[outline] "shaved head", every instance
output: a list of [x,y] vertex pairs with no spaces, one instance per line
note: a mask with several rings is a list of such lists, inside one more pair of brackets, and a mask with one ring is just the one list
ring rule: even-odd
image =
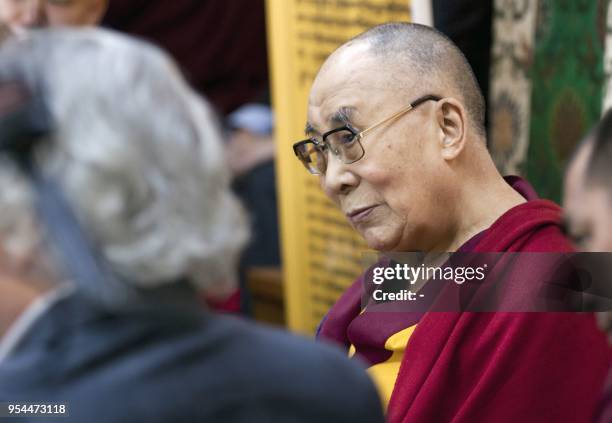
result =
[[334,65],[345,49],[365,48],[366,52],[378,61],[394,70],[393,75],[389,82],[408,89],[417,86],[428,92],[443,96],[456,96],[461,100],[478,135],[484,138],[485,134],[484,118],[485,112],[485,102],[475,76],[464,55],[449,38],[433,28],[419,24],[405,23],[386,23],[372,28],[344,44],[334,53],[323,67]]

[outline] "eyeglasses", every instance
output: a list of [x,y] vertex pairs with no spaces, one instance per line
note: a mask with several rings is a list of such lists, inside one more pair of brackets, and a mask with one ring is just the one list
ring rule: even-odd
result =
[[345,164],[350,164],[359,160],[365,155],[365,151],[361,142],[364,136],[372,130],[386,123],[397,119],[406,113],[423,103],[429,101],[438,101],[442,98],[434,95],[426,95],[419,98],[400,111],[385,119],[359,132],[348,124],[344,126],[330,130],[319,137],[314,137],[297,142],[293,146],[294,153],[310,173],[315,174],[325,174],[327,167],[327,151],[331,151],[333,155],[337,157]]

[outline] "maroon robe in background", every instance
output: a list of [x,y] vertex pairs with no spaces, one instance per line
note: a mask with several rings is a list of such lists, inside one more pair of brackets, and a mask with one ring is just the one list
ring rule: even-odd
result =
[[224,116],[246,102],[260,101],[267,94],[268,80],[265,8],[264,0],[112,0],[102,25],[124,32],[151,40],[167,50],[181,66],[191,84],[209,99]]
[[[474,313],[428,312],[419,317],[406,312],[407,325],[402,326],[401,320],[396,322],[396,330],[417,323],[416,327],[408,342],[388,409],[388,417],[391,422],[466,422],[524,423],[535,422],[591,422],[610,362],[610,354],[605,337],[597,328],[592,314],[563,313]],[[500,217],[491,227],[470,242],[468,252],[569,252],[573,249],[560,230],[561,209],[552,202],[538,199],[527,183],[518,178],[507,178],[508,182],[530,201],[513,208]],[[360,315],[361,280],[357,280],[330,311],[319,332],[319,337],[345,345],[351,342],[351,331],[362,337],[368,333],[365,329],[369,319],[372,329],[372,343],[359,339],[373,350],[378,338],[387,339],[379,336],[383,326],[378,319],[387,318],[384,313],[364,313]],[[393,313],[394,319],[402,319],[402,313]],[[377,356],[369,350],[369,357]]]

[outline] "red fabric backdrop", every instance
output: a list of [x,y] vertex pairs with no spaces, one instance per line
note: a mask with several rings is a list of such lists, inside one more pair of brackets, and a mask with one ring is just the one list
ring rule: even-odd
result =
[[246,102],[259,99],[264,96],[267,90],[268,80],[264,0],[111,0],[108,12],[103,22],[105,26],[152,40],[169,51],[181,65],[188,79],[197,90],[208,97],[222,114],[226,114]]

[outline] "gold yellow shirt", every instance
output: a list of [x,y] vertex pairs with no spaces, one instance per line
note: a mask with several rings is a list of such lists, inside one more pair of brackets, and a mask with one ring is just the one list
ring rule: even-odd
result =
[[[367,369],[368,373],[376,385],[384,407],[387,408],[393,391],[408,340],[416,327],[415,324],[390,336],[385,343],[384,348],[393,353],[386,361],[373,365]],[[355,347],[351,345],[349,351],[349,358],[355,354]]]

